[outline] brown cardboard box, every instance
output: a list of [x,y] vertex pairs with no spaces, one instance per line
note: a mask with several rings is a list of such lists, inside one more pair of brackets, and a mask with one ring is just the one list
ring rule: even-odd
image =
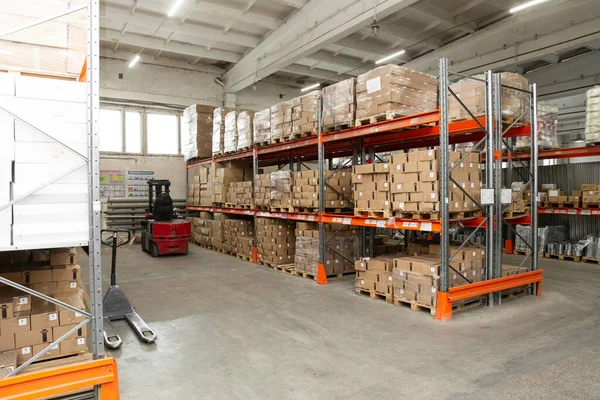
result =
[[[63,307],[59,307],[59,324],[62,326],[68,325],[77,324],[81,322],[85,319],[85,316],[81,314],[67,309]],[[55,295],[56,299],[68,304],[80,310],[86,309],[82,300],[81,294],[77,293],[75,294],[65,294]]]
[[0,320],[0,334],[5,335],[13,334],[15,333],[26,332],[30,330],[30,320],[29,311],[19,311],[13,313],[13,318],[9,318]]
[[12,299],[0,299],[0,319],[5,319],[14,317],[13,316],[13,304]]
[[[45,354],[38,360],[44,360],[54,358],[60,356],[60,352],[59,345],[55,345],[49,350],[45,352]],[[32,346],[33,355],[37,354],[43,350],[48,346],[48,342],[43,344],[39,344]]]
[[360,278],[355,278],[355,287],[359,289],[362,289],[372,291],[376,291],[376,282],[374,281],[369,280]]
[[47,295],[52,296],[56,294],[57,282],[47,282],[43,283],[38,283],[30,285],[31,289]]
[[375,259],[368,259],[366,262],[366,270],[391,272],[393,267],[393,258],[389,257],[384,257],[382,256]]
[[50,343],[53,341],[52,329],[48,328],[43,328],[45,329],[40,329],[17,333],[15,335],[15,344],[16,348],[20,348],[28,346],[32,346],[37,344]]
[[17,352],[11,349],[11,351],[6,351],[0,355],[0,378],[4,378],[15,370],[17,366]]
[[598,190],[598,186],[600,185],[594,184],[582,184],[581,186],[581,190],[584,191],[594,191]]
[[[19,267],[15,267],[11,266],[3,265],[0,257],[0,265],[2,265],[2,271],[0,275],[5,278],[16,283],[23,284],[21,268]],[[0,283],[0,291],[2,287],[7,285]],[[2,296],[0,292],[0,298]]]
[[415,272],[430,276],[435,275],[439,275],[439,271],[440,263],[438,257],[433,257],[420,256],[416,257],[403,257],[394,259],[394,268],[403,270],[411,272]]
[[[68,332],[70,330],[76,326],[76,324],[72,324],[74,325],[57,326],[53,327],[52,330],[52,335],[57,339]],[[87,335],[87,327],[85,324],[84,326],[80,328],[75,332],[69,336],[69,338],[86,337]]]
[[16,349],[17,355],[17,364],[21,364],[33,357],[33,351],[32,346],[27,346],[25,347]]
[[86,337],[79,338],[69,338],[60,343],[60,355],[67,355],[80,353],[84,353],[88,351],[86,343]]
[[80,280],[81,270],[80,265],[66,265],[64,266],[56,266],[52,268],[52,276],[51,280],[55,282],[64,281],[76,281]]
[[22,274],[23,279],[25,284],[31,284],[51,282],[52,280],[52,271],[50,267],[34,267],[30,268],[24,268]]
[[59,325],[59,316],[57,306],[53,303],[38,298],[34,298],[33,300],[30,318],[31,328],[33,330],[47,329]]
[[80,283],[77,281],[62,281],[60,282],[56,282],[56,294],[67,293],[78,293],[80,288]]
[[12,350],[15,349],[15,335],[13,334],[7,334],[5,335],[1,335],[0,338],[0,353],[6,351]]
[[78,263],[77,256],[77,251],[74,249],[52,249],[50,253],[50,265],[53,266],[76,264]]

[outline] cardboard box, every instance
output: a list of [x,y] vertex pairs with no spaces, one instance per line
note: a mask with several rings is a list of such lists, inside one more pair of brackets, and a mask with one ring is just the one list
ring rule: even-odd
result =
[[29,311],[19,311],[13,313],[13,318],[9,318],[0,320],[0,334],[7,335],[29,331],[31,326],[30,321]]
[[11,349],[10,351],[5,351],[0,354],[0,378],[3,378],[14,371],[17,367],[18,358],[16,351]]
[[67,355],[87,352],[88,350],[85,337],[81,337],[79,338],[68,338],[64,340],[64,341],[60,343],[60,355]]
[[5,335],[0,335],[0,353],[11,350],[15,349],[15,335],[13,334],[7,334]]
[[[63,326],[77,324],[81,322],[85,319],[84,315],[67,309],[63,307],[59,307],[59,325]],[[61,294],[54,296],[57,300],[61,301],[81,310],[86,310],[80,293],[75,294]]]
[[[76,326],[76,324],[72,324],[74,325],[56,326],[52,328],[52,335],[57,339],[65,334]],[[87,337],[87,325],[80,328],[68,337],[69,338]]]
[[33,357],[33,350],[32,346],[27,346],[25,347],[16,349],[17,357],[17,364],[21,364]]
[[403,257],[394,259],[394,268],[404,270],[404,271],[415,272],[425,275],[432,276],[439,276],[439,269],[440,265],[439,258],[435,257],[430,257],[420,256],[418,257]]
[[[60,352],[59,345],[57,344],[47,351],[44,354],[39,360],[44,360],[48,359],[55,358],[61,355]],[[48,346],[48,342],[43,344],[39,344],[32,346],[33,355],[37,354],[43,350]]]
[[63,281],[59,282],[56,282],[56,294],[69,293],[78,293],[79,291],[80,286],[78,281]]
[[52,329],[48,328],[38,329],[25,332],[15,333],[15,344],[16,348],[20,348],[24,347],[31,346],[38,344],[51,343],[53,339]]
[[51,282],[52,280],[52,271],[50,267],[46,267],[38,268],[34,267],[30,269],[24,268],[22,274],[22,278],[25,284],[31,284]]
[[81,267],[78,265],[66,265],[62,266],[58,266],[52,267],[51,280],[55,282],[64,281],[79,281],[81,277]]
[[51,328],[59,325],[59,316],[57,306],[53,303],[38,298],[34,298],[33,300],[30,318],[31,328],[33,330],[38,330]]
[[0,299],[0,319],[4,319],[13,318],[13,304],[12,299]]
[[74,249],[52,249],[50,253],[50,266],[70,265],[78,263],[77,256],[77,251]]

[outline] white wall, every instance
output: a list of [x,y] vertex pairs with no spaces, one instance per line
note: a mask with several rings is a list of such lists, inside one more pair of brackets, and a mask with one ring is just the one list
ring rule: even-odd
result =
[[[118,52],[114,55],[111,50],[103,49],[100,64],[100,92],[101,98],[106,98],[136,101],[162,103],[186,107],[192,104],[201,104],[213,106],[222,106],[224,93],[223,88],[214,82],[215,78],[222,75],[226,71],[212,66],[193,66],[188,63],[164,59],[155,60],[150,56],[142,56],[140,62],[132,68],[128,68],[128,63],[134,54]],[[285,85],[271,82],[258,82],[256,92],[250,87],[236,94],[236,106],[243,109],[260,110],[282,101],[301,95],[299,90]],[[119,73],[123,73],[123,79],[119,79]],[[278,95],[284,94],[283,100]]]

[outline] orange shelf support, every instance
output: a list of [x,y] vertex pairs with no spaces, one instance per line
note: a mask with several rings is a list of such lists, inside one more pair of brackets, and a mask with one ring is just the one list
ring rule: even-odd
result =
[[116,360],[109,358],[88,361],[51,369],[27,373],[4,379],[0,379],[0,398],[7,400],[32,400],[44,397],[63,395],[73,391],[90,388],[96,385],[100,385],[100,400],[119,400],[118,376]]
[[487,294],[535,283],[539,283],[537,289],[536,295],[541,297],[541,282],[544,280],[543,275],[543,270],[538,270],[490,280],[452,288],[447,292],[439,292],[437,300],[436,320],[445,321],[452,319],[452,303]]
[[77,81],[80,82],[86,82],[87,80],[87,56],[84,60],[80,74]]

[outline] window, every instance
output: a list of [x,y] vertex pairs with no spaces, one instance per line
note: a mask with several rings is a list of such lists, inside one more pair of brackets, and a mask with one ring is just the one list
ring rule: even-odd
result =
[[179,154],[179,135],[178,116],[173,114],[169,114],[147,113],[147,150],[148,154]]
[[122,111],[117,109],[100,109],[99,122],[99,133],[100,137],[99,141],[100,151],[113,152],[122,152],[123,148],[122,115]]
[[141,112],[135,111],[127,111],[125,114],[125,136],[126,140],[125,145],[125,152],[130,153],[142,153],[141,136],[142,132],[141,117]]

